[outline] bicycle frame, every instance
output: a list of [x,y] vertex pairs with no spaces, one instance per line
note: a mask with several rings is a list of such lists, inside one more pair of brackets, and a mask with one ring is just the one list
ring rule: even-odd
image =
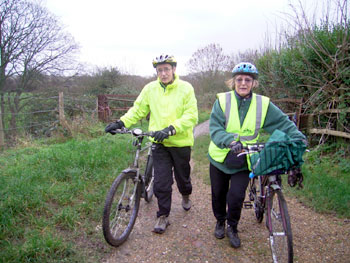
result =
[[148,148],[149,150],[148,154],[150,154],[151,149],[150,145],[145,147],[146,148],[142,148],[142,144],[144,136],[136,137],[136,138],[134,142],[136,145],[136,150],[132,166],[131,166],[126,169],[122,171],[124,172],[128,172],[132,171],[136,173],[137,173],[137,177],[139,178],[140,169],[139,164],[140,153],[144,150]]

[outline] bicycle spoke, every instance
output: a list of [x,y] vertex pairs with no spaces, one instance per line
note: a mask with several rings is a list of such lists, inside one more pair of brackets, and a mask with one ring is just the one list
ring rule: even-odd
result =
[[104,212],[103,227],[105,237],[108,243],[114,246],[117,246],[124,242],[129,235],[135,222],[139,207],[141,191],[140,184],[135,179],[135,174],[122,174],[117,179],[110,191],[107,199]]

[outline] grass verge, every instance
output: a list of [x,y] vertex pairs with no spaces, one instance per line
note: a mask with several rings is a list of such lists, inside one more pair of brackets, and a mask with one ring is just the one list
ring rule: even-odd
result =
[[97,138],[88,139],[71,139],[60,144],[44,145],[34,145],[26,148],[9,150],[0,155],[1,174],[0,179],[0,262],[100,262],[105,253],[109,252],[111,248],[106,243],[102,235],[101,220],[105,197],[116,175],[123,169],[127,167],[132,159],[132,148],[130,135],[103,135]]
[[330,146],[324,146],[305,154],[305,163],[302,170],[304,176],[303,189],[292,188],[288,188],[288,191],[295,195],[305,204],[311,207],[318,212],[333,214],[342,218],[350,218],[350,161],[349,157],[344,155],[343,151],[328,152],[324,150]]

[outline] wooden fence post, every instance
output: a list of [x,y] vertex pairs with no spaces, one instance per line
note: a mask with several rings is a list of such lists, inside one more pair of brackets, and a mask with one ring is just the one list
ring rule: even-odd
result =
[[62,124],[63,123],[65,118],[64,113],[64,105],[63,92],[59,92],[59,119],[61,126]]
[[1,108],[0,111],[0,149],[3,149],[5,145],[4,127],[3,127],[2,123],[3,125],[3,115],[1,111]]
[[67,122],[65,118],[64,109],[64,99],[63,92],[59,92],[59,121],[62,127],[66,128],[71,134],[71,130],[70,127]]
[[109,110],[108,105],[107,96],[105,95],[98,95],[98,118],[100,121],[107,122],[109,119],[108,108]]

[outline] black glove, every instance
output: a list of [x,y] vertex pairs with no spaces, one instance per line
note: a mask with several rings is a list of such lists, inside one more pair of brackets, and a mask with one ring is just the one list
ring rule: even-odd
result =
[[238,141],[234,142],[229,145],[229,148],[232,150],[230,151],[237,154],[240,153],[242,151],[243,147],[242,143]]
[[111,123],[106,126],[105,131],[106,133],[110,133],[110,134],[114,135],[116,134],[116,130],[125,127],[123,121],[119,120],[118,120],[115,122]]
[[297,169],[293,169],[288,172],[288,182],[289,186],[294,187],[298,184],[298,188],[303,188],[303,183],[302,185],[303,179],[303,175],[300,168],[295,168]]
[[177,134],[176,133],[175,129],[171,124],[169,127],[162,129],[164,130],[156,131],[154,134],[154,140],[158,142],[162,142],[163,140],[168,138],[169,136]]

